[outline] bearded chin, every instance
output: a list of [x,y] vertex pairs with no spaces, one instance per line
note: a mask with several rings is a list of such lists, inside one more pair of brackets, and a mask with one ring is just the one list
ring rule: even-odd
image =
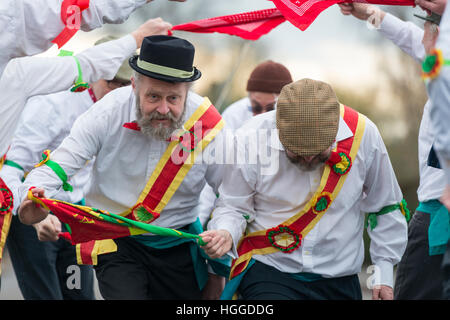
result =
[[170,138],[173,132],[178,129],[182,128],[186,107],[185,105],[182,113],[177,119],[169,112],[168,116],[170,119],[170,125],[167,127],[162,124],[158,124],[158,126],[153,126],[151,122],[154,118],[151,116],[144,116],[141,111],[139,99],[136,99],[136,113],[137,123],[140,128],[142,133],[149,137],[164,141]]

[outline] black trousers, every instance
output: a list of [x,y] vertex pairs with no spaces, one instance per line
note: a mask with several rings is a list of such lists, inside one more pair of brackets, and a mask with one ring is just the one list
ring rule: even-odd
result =
[[448,300],[450,300],[450,240],[447,244],[447,248],[443,258],[442,266],[443,280],[443,299]]
[[95,269],[100,291],[104,299],[111,300],[119,299],[124,300],[156,300],[201,299],[201,292],[198,286],[190,253],[189,242],[167,249],[155,249],[144,245],[129,237],[125,237],[114,240],[118,248],[117,252],[102,255],[98,255],[98,264]]
[[289,274],[281,272],[275,268],[256,261],[252,267],[247,272],[243,278],[238,289],[239,293],[243,300],[362,300],[362,294],[358,276],[356,275],[334,278],[330,278],[308,282],[297,280],[291,277]]
[[62,238],[55,242],[43,242],[39,241],[36,231],[32,226],[25,225],[20,222],[17,216],[13,216],[10,231],[6,242],[9,252],[20,290],[25,300],[94,300],[94,275],[92,266],[78,266],[76,259],[76,252],[75,247]]
[[397,268],[396,278],[394,290],[394,299],[401,300],[433,300],[442,299],[442,289],[443,277],[441,267],[443,255],[439,255],[429,256],[428,228],[430,224],[430,215],[424,212],[416,211],[409,223],[408,229],[408,243],[404,254]]

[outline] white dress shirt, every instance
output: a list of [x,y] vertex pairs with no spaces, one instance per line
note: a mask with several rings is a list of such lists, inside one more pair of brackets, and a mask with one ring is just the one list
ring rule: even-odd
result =
[[[8,64],[0,80],[0,155],[5,154],[10,144],[22,111],[31,96],[50,94],[66,90],[73,85],[78,76],[78,69],[74,57],[25,57],[11,60]],[[83,75],[83,80],[88,83],[92,83],[100,79],[112,80],[126,57],[131,56],[136,50],[136,41],[130,34],[117,40],[107,42],[88,49],[76,55],[80,63]]]
[[[108,94],[77,119],[74,124],[70,134],[51,155],[51,159],[59,164],[65,171],[68,177],[72,177],[86,162],[96,157],[92,167],[90,188],[85,198],[87,205],[118,214],[134,206],[138,198],[168,145],[168,142],[149,137],[140,132],[123,127],[123,124],[136,120],[135,111],[135,96],[131,86],[114,90]],[[198,212],[194,209],[198,204],[199,195],[207,181],[216,191],[222,178],[222,170],[221,166],[199,161],[199,156],[178,189],[159,217],[152,224],[165,227],[179,228],[196,221]],[[22,199],[26,197],[26,192],[30,186],[43,187],[46,191],[46,197],[51,198],[58,192],[62,184],[60,179],[47,166],[42,166],[31,171],[21,188],[20,192]],[[193,92],[189,92],[186,105],[185,119],[191,116],[194,111],[202,102],[203,98]],[[204,152],[209,148],[213,148],[216,140],[213,140],[207,147]]]
[[[229,133],[241,127],[245,122],[253,117],[253,114],[251,110],[251,103],[249,98],[245,97],[235,102],[226,108],[222,114],[222,117],[225,122],[225,130]],[[205,185],[205,186],[200,195],[200,199],[198,208],[200,221],[204,227],[205,227],[214,209],[217,199],[217,197],[213,190],[209,185]]]
[[[309,272],[319,274],[325,277],[338,277],[360,273],[364,257],[363,231],[365,218],[364,213],[380,211],[383,207],[398,203],[402,200],[402,194],[398,184],[382,139],[375,125],[368,118],[359,151],[343,186],[339,194],[323,217],[305,237],[300,248],[289,254],[278,252],[267,255],[254,255],[254,259],[288,273]],[[271,133],[266,143],[259,143],[257,164],[244,164],[225,167],[223,183],[219,190],[220,195],[218,203],[207,229],[226,229],[233,237],[233,248],[228,254],[235,258],[237,254],[236,247],[245,230],[252,232],[273,228],[299,212],[310,199],[318,188],[323,170],[323,166],[311,172],[301,171],[287,159],[276,129],[276,110],[254,117],[236,132],[236,137],[241,137],[242,149],[246,152],[252,147],[246,138],[255,130],[264,130]],[[367,229],[371,239],[370,250],[372,262],[380,268],[380,276],[379,283],[392,286],[393,280],[393,267],[401,259],[407,243],[407,225],[404,217],[398,209],[388,214],[378,216],[378,226],[373,230]],[[278,169],[272,174],[262,174],[263,154],[272,154],[272,159],[278,159]],[[350,137],[352,133],[344,121],[340,119],[337,141]]]
[[222,114],[223,119],[224,119],[226,124],[226,128],[229,129],[235,130],[241,127],[245,122],[253,117],[253,113],[251,109],[251,103],[249,97],[245,97],[235,102],[226,108]]
[[[429,96],[432,101],[431,118],[436,137],[434,145],[435,150],[440,160],[440,164],[445,171],[446,179],[446,184],[450,186],[450,128],[449,124],[450,120],[450,109],[449,105],[450,99],[450,66],[443,66],[439,76],[435,79],[429,82],[428,88]],[[446,60],[450,60],[450,5],[447,5],[441,19],[439,36],[435,47],[442,50],[443,58]]]
[[[435,137],[430,119],[430,114],[431,102],[428,100],[424,107],[422,119],[420,125],[418,141],[419,172],[420,176],[420,183],[417,192],[419,201],[423,202],[440,198],[445,187],[445,176],[443,170],[432,167],[427,165],[428,157]],[[382,22],[378,31],[418,62],[421,63],[425,57],[425,50],[422,41],[424,31],[413,23],[403,21],[392,15],[387,13]]]
[[[14,213],[15,215],[20,204],[20,199],[18,191],[25,173],[31,171],[37,163],[41,162],[41,155],[44,150],[48,149],[53,150],[57,148],[63,140],[69,133],[75,120],[95,103],[87,90],[79,93],[71,92],[70,90],[46,96],[37,96],[29,99],[23,113],[9,150],[7,153],[7,159],[13,161],[21,166],[24,171],[12,166],[5,165],[0,172],[0,176],[8,186],[12,192],[14,197]],[[73,187],[73,192],[64,191],[61,187],[53,198],[72,203],[78,203],[83,197],[89,181],[90,170],[92,165],[89,163],[68,181]]]
[[[14,58],[34,55],[45,51],[53,45],[51,42],[64,28],[60,15],[62,0],[0,0],[0,77],[8,61]],[[125,21],[133,11],[145,4],[147,0],[90,0],[90,7],[82,12],[81,23],[81,30],[88,31],[101,27],[105,23],[121,23]]]

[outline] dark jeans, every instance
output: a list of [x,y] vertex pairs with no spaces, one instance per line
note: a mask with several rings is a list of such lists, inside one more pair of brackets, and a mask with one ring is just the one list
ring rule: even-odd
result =
[[25,225],[20,222],[17,216],[13,216],[10,231],[7,240],[8,249],[19,286],[24,299],[29,300],[91,300],[95,299],[93,284],[94,278],[92,266],[77,266],[75,247],[65,240],[61,239],[55,242],[42,242],[38,240],[36,230],[31,226]]
[[201,299],[201,292],[198,286],[191,257],[189,243],[185,243],[168,249],[155,249],[140,243],[129,237],[125,237],[114,240],[117,245],[117,251],[112,253],[98,255],[98,264],[95,269],[100,291],[104,299],[147,300]]
[[326,278],[310,282],[302,281],[292,278],[289,274],[281,272],[275,268],[256,261],[252,267],[247,272],[243,278],[238,289],[239,293],[243,300],[349,300],[362,300],[362,294],[358,276],[356,275],[334,278]]
[[404,254],[399,264],[397,269],[394,293],[394,299],[401,300],[413,300],[442,299],[442,288],[443,278],[441,270],[443,255],[439,255],[429,256],[428,228],[430,223],[430,215],[427,213],[416,211],[409,223],[408,230],[408,243]]

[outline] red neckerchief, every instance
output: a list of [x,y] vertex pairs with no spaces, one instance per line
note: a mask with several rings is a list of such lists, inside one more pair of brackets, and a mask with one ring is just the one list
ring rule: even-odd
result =
[[97,102],[97,98],[96,98],[94,93],[91,87],[89,87],[88,90],[90,96],[93,102],[95,103]]

